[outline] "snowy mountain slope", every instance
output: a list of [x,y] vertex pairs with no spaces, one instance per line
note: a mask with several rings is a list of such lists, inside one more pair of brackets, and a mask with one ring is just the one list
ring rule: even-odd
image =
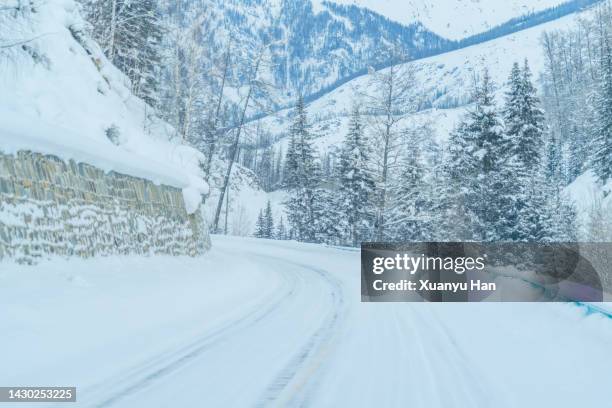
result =
[[[498,37],[530,25],[556,18],[554,7],[561,4],[567,7],[566,14],[599,0],[572,0],[565,2],[558,0],[540,0],[528,6],[524,0],[505,2],[467,2],[452,0],[431,4],[421,0],[393,5],[395,17],[409,10],[410,17],[403,25],[391,18],[349,1],[299,0],[238,0],[228,1],[212,0],[208,6],[211,11],[210,31],[217,33],[206,40],[214,53],[223,53],[225,48],[227,23],[231,22],[234,41],[243,45],[249,44],[251,56],[262,43],[272,44],[267,75],[278,92],[276,103],[281,106],[291,106],[299,92],[309,99],[318,97],[351,79],[366,72],[369,66],[381,67],[398,60],[398,56],[389,54],[390,44],[400,44],[404,54],[403,59],[417,59],[446,52],[467,45],[459,41],[453,41],[423,25],[422,21],[430,21],[434,26],[455,24],[463,30],[465,35],[448,35],[452,39],[463,39],[471,44]],[[201,0],[192,0],[183,12],[187,21],[199,15]],[[531,21],[528,13],[535,12],[551,13],[545,17],[540,16]],[[239,89],[245,78],[237,75],[232,86]],[[500,31],[483,32],[494,26]],[[512,23],[501,30],[500,25]],[[379,9],[370,3],[374,11]],[[491,20],[491,24],[482,22]]]
[[[204,40],[213,55],[225,53],[228,31],[232,31],[233,43],[239,44],[242,52],[252,60],[262,44],[270,44],[270,63],[266,68],[269,77],[279,92],[278,99],[280,104],[290,103],[300,91],[304,95],[314,94],[339,81],[351,76],[370,65],[383,64],[391,58],[385,51],[391,43],[399,43],[406,54],[415,57],[440,51],[452,45],[450,41],[426,29],[418,22],[402,25],[364,8],[349,8],[332,3],[318,3],[311,0],[212,0],[205,2],[201,0],[191,0],[181,7],[181,15],[187,25],[196,20],[204,9],[207,13],[207,31],[211,34]],[[244,83],[244,69],[240,75],[240,64],[237,57],[232,87]],[[170,10],[177,12],[173,5]]]
[[[188,26],[206,12],[204,42],[211,55],[211,60],[223,60],[230,32],[235,44],[240,44],[242,56],[234,58],[232,79],[226,93],[230,100],[236,102],[247,93],[244,89],[246,77],[242,61],[255,59],[263,44],[269,45],[263,76],[275,89],[274,108],[292,105],[299,92],[310,101],[366,72],[369,66],[384,67],[393,62],[423,58],[502,36],[525,27],[554,19],[600,0],[540,0],[529,5],[523,0],[515,0],[508,2],[487,2],[448,0],[429,5],[423,0],[408,2],[393,2],[393,17],[408,13],[411,17],[401,24],[389,16],[390,5],[386,15],[379,14],[374,4],[364,3],[375,11],[350,1],[300,0],[190,0],[178,8],[170,2],[166,12],[179,14],[178,19]],[[454,24],[463,28],[465,35],[449,35],[451,40],[424,25],[422,21],[429,21],[433,27]],[[256,110],[248,110],[254,116],[261,113]],[[397,44],[401,50],[389,51]],[[544,15],[525,14],[538,11]],[[554,9],[561,3],[563,10]]]
[[[435,142],[444,143],[451,132],[464,115],[470,101],[471,89],[475,79],[482,74],[483,69],[487,67],[498,89],[497,95],[501,102],[506,82],[513,62],[521,62],[527,57],[536,80],[544,68],[544,57],[541,41],[543,32],[573,27],[578,19],[585,17],[592,11],[583,11],[491,41],[402,65],[406,69],[414,70],[420,91],[418,96],[422,101],[422,108],[418,113],[406,115],[401,126],[414,127],[427,124],[432,131]],[[313,132],[317,138],[315,144],[322,158],[327,154],[336,154],[348,130],[348,116],[354,103],[364,103],[362,95],[370,91],[370,78],[366,74],[341,86],[308,104],[307,108]],[[262,127],[269,130],[273,136],[275,152],[287,151],[288,140],[287,136],[293,113],[291,109],[286,109],[274,115],[261,119]],[[246,199],[243,204],[235,203],[238,207],[250,201]],[[255,122],[250,124],[254,129],[257,125]],[[281,190],[270,194],[285,193]],[[246,133],[256,134],[253,129]],[[578,185],[577,190],[584,189]]]
[[[0,37],[9,35],[17,40],[17,46],[0,49],[0,151],[10,153],[20,149],[28,149],[43,153],[55,154],[65,159],[87,162],[108,171],[115,171],[183,188],[190,209],[201,194],[207,192],[207,187],[201,178],[198,163],[202,156],[198,151],[172,140],[173,130],[165,123],[154,116],[151,108],[131,93],[126,77],[110,64],[96,44],[88,38],[77,4],[72,0],[49,0],[22,9],[19,13],[3,12],[0,24]],[[106,136],[110,131],[117,140],[115,144]]]
[[[470,100],[471,89],[475,79],[487,68],[498,89],[498,97],[502,96],[503,89],[513,63],[527,59],[536,78],[544,68],[544,56],[541,45],[541,37],[543,32],[570,27],[590,10],[575,14],[494,40],[436,56],[404,64],[402,68],[413,71],[418,84],[418,92],[414,97],[422,101],[424,109],[414,115],[407,115],[405,122],[431,123],[440,141],[444,141],[461,116]],[[346,130],[347,118],[353,104],[364,100],[361,95],[373,92],[368,74],[348,82],[307,105],[314,133],[321,136],[317,143],[323,150],[341,142]],[[284,146],[282,139],[287,133],[292,111],[288,109],[273,116],[262,119]]]
[[566,0],[511,0],[501,1],[479,0],[444,0],[440,1],[416,0],[397,1],[393,0],[333,0],[334,3],[355,5],[368,8],[390,19],[403,24],[409,24],[418,21],[432,31],[448,39],[457,40],[482,32],[513,18],[523,15],[539,11],[562,4]]

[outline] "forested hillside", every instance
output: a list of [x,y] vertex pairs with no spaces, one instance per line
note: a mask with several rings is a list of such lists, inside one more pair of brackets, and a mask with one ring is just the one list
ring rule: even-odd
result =
[[[605,240],[610,238],[610,157],[607,125],[610,102],[607,98],[610,19],[608,3],[588,11],[486,43],[425,60],[371,72],[311,103],[266,119],[256,125],[260,136],[258,148],[243,156],[244,164],[259,172],[269,188],[289,191],[286,215],[301,239],[345,244],[362,240],[433,240],[451,237],[456,240],[497,241]],[[294,177],[295,172],[307,172],[308,177]],[[305,162],[294,164],[293,156],[301,157]],[[309,185],[293,181],[307,178]]]
[[[405,26],[362,7],[323,2],[253,0],[247,1],[83,0],[78,4],[66,1],[62,8],[75,20],[63,26],[87,57],[87,65],[101,73],[93,100],[118,96],[128,111],[103,115],[91,107],[92,133],[120,149],[164,161],[163,143],[171,142],[172,163],[190,162],[190,183],[199,178],[212,185],[212,193],[206,204],[213,231],[353,245],[363,240],[426,240],[452,235],[456,239],[493,240],[563,240],[586,234],[585,208],[566,194],[577,190],[574,180],[587,180],[606,206],[605,185],[609,177],[608,97],[607,93],[610,15],[608,2],[574,1],[523,16],[508,15],[509,21],[481,34],[458,41],[445,40],[416,22]],[[68,60],[59,56],[52,60],[38,42],[48,34],[38,19],[44,3],[14,0],[2,12],[3,22],[14,29],[10,37],[4,32],[2,53],[6,61],[29,57],[37,70],[53,70]],[[42,103],[37,109],[56,124],[70,127],[72,119],[55,114],[52,105]],[[461,231],[445,219],[464,219]],[[144,142],[133,134],[149,136],[152,142]],[[482,205],[496,202],[494,213]],[[271,227],[283,218],[283,228]],[[193,152],[188,159],[178,151]]]

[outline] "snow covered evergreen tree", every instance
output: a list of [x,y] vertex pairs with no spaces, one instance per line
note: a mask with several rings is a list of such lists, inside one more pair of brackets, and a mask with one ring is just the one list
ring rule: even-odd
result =
[[512,67],[508,82],[508,89],[505,95],[505,106],[503,112],[506,133],[509,135],[515,135],[516,139],[522,131],[522,125],[523,87],[520,68],[518,63],[515,62]]
[[434,187],[428,177],[428,172],[421,146],[422,140],[429,140],[432,136],[426,127],[415,131],[406,141],[406,150],[400,162],[400,176],[396,179],[391,197],[391,203],[387,217],[390,235],[394,240],[411,242],[420,242],[432,240],[434,227],[433,220],[436,215],[434,201]]
[[458,239],[485,241],[505,240],[509,225],[516,216],[513,189],[509,183],[512,179],[508,161],[506,159],[511,147],[503,132],[494,99],[494,86],[486,69],[481,82],[476,88],[474,96],[475,104],[453,134],[450,141],[450,161],[448,170],[451,189],[458,189],[447,196],[453,201],[452,210],[459,218],[459,222],[465,225],[462,231],[455,231]]
[[289,191],[289,198],[286,203],[288,215],[288,219],[296,238],[303,241],[314,242],[316,234],[316,221],[314,208],[316,199],[316,190],[320,182],[320,171],[312,141],[313,137],[311,132],[303,99],[300,95],[295,108],[295,117],[290,129],[290,142],[287,153],[285,168],[285,184]]
[[339,192],[341,199],[340,205],[345,213],[345,217],[348,225],[347,240],[351,245],[356,246],[369,235],[373,220],[372,200],[375,189],[375,184],[370,167],[369,147],[365,139],[363,125],[358,106],[355,106],[351,115],[348,132],[345,137],[341,152],[338,170]]
[[285,240],[289,239],[284,220],[283,216],[282,215],[277,226],[276,234],[275,236],[277,240]]
[[509,238],[514,241],[535,242],[560,242],[575,241],[577,237],[577,216],[575,208],[561,188],[564,184],[560,174],[562,170],[560,152],[557,140],[554,136],[550,136],[546,144],[546,149],[544,159],[531,173],[526,173],[522,168],[518,168],[509,176],[520,182],[516,188],[516,205],[518,220],[517,224],[513,226],[513,233]]
[[526,59],[522,71],[516,62],[513,66],[509,80],[509,90],[506,94],[506,100],[503,113],[504,117],[505,132],[512,146],[513,153],[517,155],[520,165],[530,172],[539,166],[543,143],[544,121],[543,113],[539,106],[539,99],[531,79],[532,75]]
[[445,237],[450,241],[470,241],[479,239],[474,232],[473,223],[476,216],[472,211],[472,206],[468,205],[468,200],[472,199],[473,194],[471,190],[468,172],[473,172],[470,158],[473,147],[469,135],[466,122],[461,122],[455,130],[451,133],[447,149],[444,155],[442,170],[443,170],[442,182],[436,185],[437,194],[440,198],[439,209],[443,215],[439,221],[438,236]]
[[346,220],[346,210],[342,205],[342,197],[337,194],[333,191],[321,188],[319,188],[314,191],[316,199],[313,203],[314,224],[312,230],[314,234],[314,242],[318,242],[330,244],[340,244],[345,242],[345,234],[348,229],[348,224]]
[[522,116],[524,124],[522,128],[516,143],[516,149],[521,163],[531,170],[537,168],[540,164],[543,145],[543,134],[545,130],[544,118],[544,114],[541,108],[541,103],[532,80],[532,74],[527,60],[525,59],[521,75],[522,93]]
[[312,143],[314,136],[311,131],[311,126],[308,120],[308,116],[303,97],[299,95],[295,108],[294,120],[289,131],[292,139],[294,139],[294,145],[292,155],[296,156],[294,161],[289,160],[286,167],[287,179],[290,185],[307,186],[311,187],[318,184],[320,172],[319,165],[316,159],[316,153]]
[[609,38],[606,35],[603,46],[601,59],[602,83],[597,94],[596,105],[596,109],[598,122],[595,128],[595,150],[593,160],[593,168],[600,181],[604,184],[612,178],[612,49]]
[[262,210],[260,210],[258,216],[256,223],[255,229],[254,236],[258,238],[264,238],[266,233],[265,229],[266,229],[264,214]]
[[259,162],[256,167],[256,172],[262,184],[262,188],[266,191],[271,191],[273,185],[275,181],[274,169],[273,164],[274,152],[271,146],[264,148]]
[[276,237],[276,232],[274,227],[273,215],[269,199],[265,208],[259,211],[258,217],[256,223],[254,236],[258,238],[263,238],[272,239]]
[[563,161],[561,145],[556,134],[551,132],[545,145],[545,157],[544,166],[545,164],[544,172],[547,182],[553,185],[561,185],[564,179],[563,170]]
[[566,194],[559,189],[554,188],[548,196],[548,205],[549,213],[547,216],[549,234],[550,238],[542,240],[554,242],[575,242],[578,238],[577,213],[576,209]]
[[544,117],[539,105],[539,100],[531,80],[531,73],[526,60],[521,71],[517,62],[514,64],[509,78],[505,104],[503,111],[504,116],[505,132],[510,147],[505,156],[504,172],[507,176],[507,188],[514,191],[514,208],[507,208],[505,230],[502,235],[505,239],[515,241],[527,241],[540,240],[538,229],[542,229],[546,223],[540,219],[547,209],[546,202],[542,200],[545,196],[545,190],[541,182],[541,158],[543,147]]
[[274,236],[274,224],[272,210],[270,201],[268,200],[265,210],[263,213],[263,228],[264,238],[272,239]]
[[284,188],[289,189],[295,188],[299,185],[298,174],[299,162],[298,164],[297,143],[297,138],[299,137],[296,131],[294,131],[292,126],[290,130],[289,141],[285,158],[283,170],[283,179],[282,184]]
[[550,191],[544,171],[534,173],[532,178],[526,185],[522,186],[521,195],[526,198],[518,209],[518,216],[520,221],[517,226],[515,241],[526,242],[537,242],[550,241],[552,234],[550,229],[551,221],[551,212],[549,206]]

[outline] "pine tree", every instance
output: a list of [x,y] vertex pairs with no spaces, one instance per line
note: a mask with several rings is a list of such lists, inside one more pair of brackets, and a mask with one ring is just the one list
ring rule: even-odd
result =
[[475,173],[471,159],[473,148],[473,143],[468,132],[467,123],[463,120],[450,135],[449,143],[443,159],[441,182],[436,185],[439,202],[438,207],[442,215],[438,232],[438,236],[450,241],[468,241],[480,239],[475,235],[474,226],[476,215],[472,212],[473,206],[467,201],[473,199],[472,184],[470,174]]
[[312,137],[303,98],[299,96],[295,110],[295,117],[290,129],[291,139],[287,154],[285,172],[285,184],[289,191],[290,198],[286,203],[289,221],[297,239],[314,243],[316,234],[316,222],[314,210],[317,188],[320,183],[320,171],[312,142]]
[[520,69],[518,63],[514,63],[508,83],[510,89],[506,94],[505,106],[503,111],[505,131],[511,145],[512,152],[517,155],[520,164],[530,172],[539,166],[543,142],[544,122],[543,113],[539,106],[539,99],[531,79],[532,75],[527,60],[525,60],[524,67]]
[[266,225],[263,211],[261,210],[260,209],[256,224],[254,236],[258,238],[265,238],[266,236]]
[[532,171],[538,168],[541,162],[541,154],[543,146],[543,136],[545,128],[544,121],[544,114],[540,106],[540,101],[537,95],[537,91],[532,81],[532,75],[527,60],[525,60],[521,75],[522,101],[522,108],[521,113],[523,125],[518,136],[515,146],[521,165]]
[[273,161],[274,153],[272,147],[264,148],[260,162],[257,168],[257,173],[262,183],[263,191],[271,191],[272,187],[273,179]]
[[476,103],[451,137],[450,160],[448,171],[450,184],[459,191],[448,195],[454,200],[452,209],[459,218],[458,222],[470,220],[468,227],[457,232],[460,239],[469,239],[491,241],[503,239],[515,207],[512,189],[508,184],[508,170],[505,158],[510,146],[504,134],[494,101],[493,84],[486,69],[481,84],[476,87],[474,97]]
[[545,165],[544,172],[547,180],[550,184],[555,185],[561,184],[563,171],[561,146],[557,137],[553,132],[549,137],[546,143],[545,154]]
[[451,215],[450,210],[455,207],[456,202],[452,201],[452,195],[457,192],[450,183],[449,171],[450,169],[448,158],[449,158],[449,151],[432,140],[428,152],[430,156],[429,174],[428,181],[430,191],[428,211],[435,222],[431,223],[430,238],[427,240],[436,241],[441,241],[458,240],[452,232],[456,226],[458,218]]
[[529,242],[562,242],[575,241],[577,237],[577,214],[573,205],[563,192],[561,187],[563,183],[560,177],[560,151],[556,138],[552,135],[547,142],[545,161],[533,172],[530,179],[519,191],[522,205],[518,207],[520,221],[518,225],[518,240]]
[[505,95],[505,106],[503,112],[505,128],[507,135],[513,135],[515,139],[517,139],[522,130],[523,86],[521,72],[519,65],[516,61],[513,65],[508,82],[508,90]]
[[502,154],[509,146],[507,139],[505,138],[495,103],[494,89],[494,85],[487,70],[485,69],[481,85],[476,90],[475,98],[476,102],[474,109],[468,113],[467,127],[466,128],[468,140],[473,143],[472,159],[475,165],[475,169],[485,175],[487,175],[499,170],[501,163],[500,158]]
[[535,174],[528,184],[523,187],[522,193],[525,198],[525,205],[518,209],[518,216],[520,220],[516,230],[517,236],[515,240],[523,242],[541,242],[549,240],[552,235],[550,229],[551,221],[548,198],[549,189],[544,172],[540,171]]
[[550,241],[555,242],[572,242],[576,241],[578,237],[577,216],[577,212],[573,204],[566,195],[559,189],[555,188],[549,196],[548,205],[549,211],[547,219],[548,223],[548,229],[550,237]]
[[574,125],[569,132],[569,144],[568,148],[571,153],[567,166],[568,170],[568,181],[571,182],[581,175],[586,170],[588,162],[589,154],[591,153],[592,147],[589,137],[592,133],[592,128],[588,132],[580,129],[578,126]]
[[286,154],[284,163],[283,174],[283,178],[282,185],[287,189],[291,189],[296,187],[299,185],[297,176],[298,172],[298,157],[296,151],[296,138],[297,136],[294,132],[290,132],[290,137]]
[[375,183],[371,172],[369,168],[370,164],[369,151],[364,135],[363,126],[358,107],[354,106],[347,133],[342,147],[338,171],[339,186],[340,204],[345,212],[345,216],[349,231],[342,235],[347,235],[348,242],[354,246],[358,245],[368,234],[373,222],[372,199],[375,187]]
[[272,210],[270,201],[268,200],[265,210],[263,214],[263,227],[264,237],[271,239],[274,237],[274,224]]
[[277,240],[285,240],[289,238],[288,235],[282,215],[277,226],[276,237]]
[[595,150],[593,160],[593,168],[600,181],[604,184],[612,178],[612,47],[610,46],[609,39],[605,37],[601,60],[602,83],[598,92],[596,102],[596,109],[598,122],[595,131]]
[[282,147],[280,147],[276,158],[275,165],[275,176],[273,184],[274,187],[278,187],[279,183],[282,185],[283,175],[283,166],[282,168],[283,152]]
[[501,152],[504,162],[501,177],[506,180],[506,191],[513,190],[513,197],[509,196],[514,202],[513,206],[508,205],[502,215],[504,220],[500,236],[507,240],[518,241],[533,241],[538,234],[534,229],[541,224],[538,220],[545,204],[539,199],[538,194],[542,194],[541,190],[532,188],[538,178],[541,168],[541,154],[543,142],[544,118],[535,89],[531,81],[531,73],[526,60],[522,71],[516,62],[513,66],[508,83],[509,90],[506,94],[506,99],[503,111],[506,138],[510,149]]
[[407,150],[404,154],[401,162],[400,177],[396,179],[391,200],[391,209],[387,218],[391,235],[394,240],[418,242],[433,240],[434,230],[433,218],[437,215],[434,200],[434,181],[430,180],[431,176],[428,172],[423,151],[422,140],[431,140],[431,135],[427,126],[414,132],[407,141]]
[[315,238],[315,242],[321,242],[329,244],[338,244],[342,243],[346,232],[348,228],[345,215],[345,210],[341,204],[342,197],[329,190],[323,189],[317,189],[315,192],[316,199],[313,204],[314,222],[313,230]]

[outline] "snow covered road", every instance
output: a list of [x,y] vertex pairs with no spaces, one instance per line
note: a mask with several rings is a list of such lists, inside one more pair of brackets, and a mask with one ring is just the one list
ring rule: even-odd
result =
[[135,407],[265,407],[269,406],[358,407],[543,407],[606,406],[612,403],[609,385],[612,378],[612,320],[597,314],[587,316],[581,308],[570,304],[402,304],[360,303],[359,252],[291,242],[214,237],[213,250],[203,258],[133,257],[45,262],[35,267],[0,264],[0,386],[77,386],[78,403],[66,406]]

